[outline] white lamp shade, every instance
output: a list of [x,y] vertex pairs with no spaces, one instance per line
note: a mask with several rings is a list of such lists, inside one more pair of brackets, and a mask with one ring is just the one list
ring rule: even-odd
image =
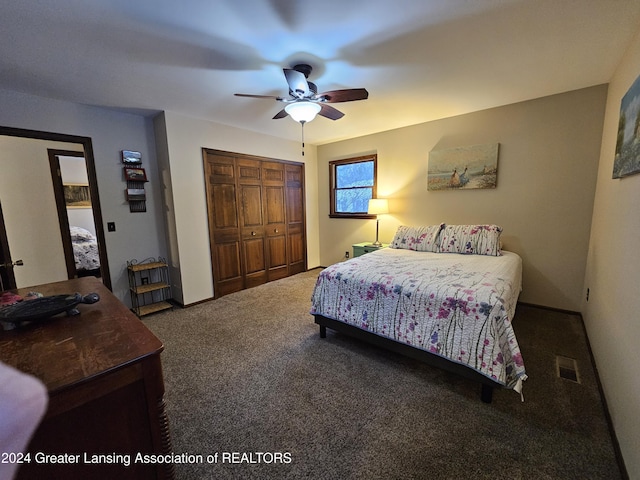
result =
[[296,102],[288,104],[285,108],[285,110],[291,117],[294,121],[302,123],[303,122],[308,122],[312,121],[321,110],[321,106],[316,103],[303,101],[304,102]]
[[367,213],[372,215],[387,214],[389,210],[388,209],[388,199],[379,199],[370,199],[368,205],[368,209]]

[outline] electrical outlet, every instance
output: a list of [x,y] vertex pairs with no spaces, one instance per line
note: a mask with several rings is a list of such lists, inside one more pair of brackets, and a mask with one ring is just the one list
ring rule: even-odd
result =
[[346,251],[345,254],[345,258],[348,259],[349,259],[350,256],[349,251]]

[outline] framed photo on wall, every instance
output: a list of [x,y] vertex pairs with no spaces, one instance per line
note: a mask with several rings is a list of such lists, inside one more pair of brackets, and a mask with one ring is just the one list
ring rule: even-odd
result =
[[142,162],[141,158],[141,154],[142,153],[134,151],[124,150],[122,152],[122,161],[124,164],[131,165],[139,164]]
[[128,188],[126,191],[126,196],[128,201],[137,201],[146,200],[146,196],[144,188]]
[[429,154],[427,185],[427,190],[460,190],[496,188],[497,180],[499,143],[492,144],[464,146],[439,150],[432,150]]
[[124,167],[124,175],[126,181],[147,182],[146,172],[145,172],[144,168],[138,167]]
[[621,103],[620,114],[618,125],[618,132],[616,145],[612,178],[616,179],[640,173],[640,75],[634,82],[622,99]]
[[88,184],[64,184],[63,188],[65,203],[67,208],[92,208],[89,186]]

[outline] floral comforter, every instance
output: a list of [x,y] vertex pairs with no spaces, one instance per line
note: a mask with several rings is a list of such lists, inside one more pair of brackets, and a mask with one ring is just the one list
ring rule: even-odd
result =
[[320,273],[312,297],[312,314],[322,315],[433,353],[469,367],[505,386],[520,392],[523,380],[527,378],[521,354],[511,323],[521,288],[522,260],[517,254],[505,251],[502,256],[464,255],[447,253],[435,253],[386,248],[328,267]]
[[92,233],[85,229],[71,225],[70,229],[74,258],[77,271],[92,271],[100,268],[99,250],[96,237]]

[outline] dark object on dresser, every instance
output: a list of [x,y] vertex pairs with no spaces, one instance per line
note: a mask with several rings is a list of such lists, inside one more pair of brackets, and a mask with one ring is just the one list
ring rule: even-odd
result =
[[65,294],[42,297],[31,300],[26,300],[0,309],[0,322],[5,330],[10,330],[14,328],[19,327],[26,323],[46,319],[61,313],[66,312],[68,316],[74,316],[81,313],[76,307],[80,304],[92,304],[97,302],[100,298],[97,293],[92,293],[82,296],[79,292],[72,295]]

